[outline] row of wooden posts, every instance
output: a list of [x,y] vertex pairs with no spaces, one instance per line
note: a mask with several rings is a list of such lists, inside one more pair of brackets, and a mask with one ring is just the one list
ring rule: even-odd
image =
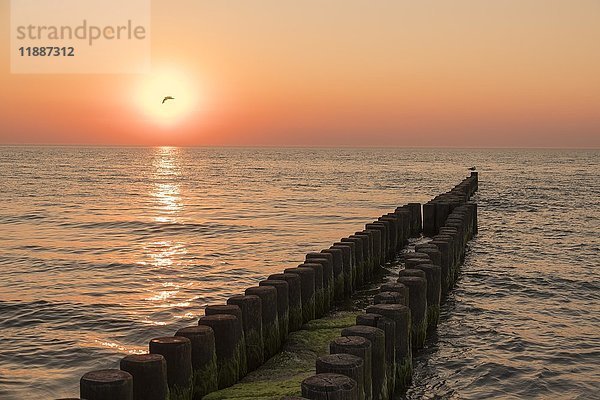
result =
[[94,371],[85,374],[80,381],[80,398],[88,400],[197,400],[214,391],[233,385],[249,372],[256,369],[279,351],[289,332],[299,330],[304,323],[323,316],[333,309],[336,302],[349,298],[358,288],[370,282],[380,271],[382,265],[395,258],[408,242],[409,237],[419,237],[423,231],[434,239],[416,246],[416,252],[405,253],[405,269],[401,271],[397,282],[384,284],[366,313],[357,317],[357,325],[344,329],[341,337],[330,343],[331,354],[316,360],[316,375],[302,381],[301,394],[308,399],[388,399],[406,388],[412,373],[412,350],[422,348],[428,331],[437,325],[441,300],[454,284],[467,242],[477,231],[477,206],[468,201],[477,189],[477,173],[472,173],[448,193],[438,196],[426,204],[409,203],[365,225],[365,229],[342,239],[327,249],[306,254],[305,263],[270,276],[242,294],[229,298],[225,304],[207,306],[197,325],[180,329],[173,336],[152,339],[149,343],[149,353],[125,356],[120,363],[120,368]]
[[366,313],[357,316],[356,325],[343,329],[340,337],[330,342],[330,354],[316,359],[316,374],[304,380],[301,384],[302,397],[285,397],[286,400],[302,399],[335,400],[379,400],[396,398],[405,391],[412,378],[412,352],[421,349],[424,345],[427,335],[435,329],[439,319],[441,303],[458,278],[459,268],[464,259],[467,242],[477,233],[477,205],[468,201],[477,189],[477,173],[474,172],[452,190],[435,198],[423,206],[424,229],[433,240],[415,245],[415,251],[403,253],[402,258],[405,268],[399,271],[398,281],[383,284],[373,299],[374,304],[366,308]]

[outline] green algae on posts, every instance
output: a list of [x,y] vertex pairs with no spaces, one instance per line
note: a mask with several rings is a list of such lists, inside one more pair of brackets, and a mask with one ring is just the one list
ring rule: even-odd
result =
[[265,360],[271,357],[277,353],[281,346],[281,339],[279,331],[279,324],[277,316],[272,324],[263,324],[263,343],[265,351]]
[[400,360],[396,359],[396,380],[394,389],[396,393],[401,393],[405,391],[411,383],[412,379],[412,372],[413,368],[412,363],[412,358],[407,357]]
[[260,365],[264,361],[263,338],[261,332],[255,329],[246,331],[245,340],[246,338],[246,349],[247,359],[255,362],[260,361]]
[[365,282],[364,281],[364,265],[362,262],[358,264],[356,268],[356,273],[358,281],[358,286],[362,286]]
[[335,300],[335,283],[333,275],[328,278],[328,287],[327,287],[329,299],[330,308],[332,308],[334,304]]
[[356,317],[362,312],[337,312],[321,319],[311,321],[303,326],[301,330],[290,333],[281,351],[267,361],[255,371],[249,373],[243,380],[232,386],[206,395],[203,400],[221,400],[230,399],[243,400],[258,399],[262,400],[269,399],[278,400],[285,396],[300,396],[301,381],[314,374],[315,359],[319,356],[328,354],[329,344],[332,340],[340,336],[342,329],[354,325]]
[[301,328],[302,324],[302,306],[300,306],[296,307],[290,308],[289,313],[289,319],[288,321],[289,331],[295,331]]
[[413,338],[413,348],[422,348],[425,342],[427,334],[428,323],[427,318],[424,318],[420,321],[416,321],[412,324],[413,328],[412,332]]
[[428,320],[428,325],[430,329],[436,327],[439,319],[440,311],[440,306],[436,304],[432,305],[429,305],[428,308],[427,318]]
[[309,321],[314,319],[315,315],[315,305],[316,301],[315,299],[315,295],[311,296],[306,302],[303,298],[302,312],[303,316],[303,321]]
[[335,296],[334,294],[335,299],[339,301],[344,299],[345,283],[345,279],[344,274],[339,274],[335,279],[334,288]]
[[279,328],[281,340],[280,338],[280,344],[284,342],[287,337],[289,330],[289,311],[282,314],[284,315],[279,316]]
[[248,400],[252,399],[261,400],[279,400],[283,397],[288,396],[301,396],[300,382],[312,373],[306,373],[301,379],[296,377],[285,380],[274,380],[242,382],[226,389],[211,393],[204,397],[203,400]]
[[181,387],[177,385],[171,386],[170,391],[169,400],[193,400],[193,391],[192,378],[190,378],[190,384],[185,386],[186,387]]
[[200,400],[207,394],[218,390],[218,375],[216,354],[214,354],[214,359],[203,368],[195,369],[193,372],[193,400]]
[[232,385],[237,382],[240,376],[241,361],[240,356],[245,350],[241,337],[240,325],[236,316],[228,314],[215,314],[217,315],[204,316],[199,319],[199,325],[204,325],[209,326],[213,329],[215,338],[215,347],[217,358],[218,387],[223,388]]
[[236,383],[238,379],[239,375],[239,369],[240,367],[239,358],[236,353],[236,355],[227,360],[219,360],[218,364],[218,375],[219,389],[223,389]]
[[319,317],[323,316],[325,311],[324,304],[324,292],[323,288],[316,290],[315,297],[315,315]]

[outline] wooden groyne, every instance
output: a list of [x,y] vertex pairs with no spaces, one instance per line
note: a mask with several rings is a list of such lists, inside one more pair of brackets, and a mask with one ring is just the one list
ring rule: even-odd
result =
[[[88,372],[80,380],[80,398],[88,400],[186,400],[235,398],[229,395],[215,396],[238,382],[247,375],[265,369],[267,374],[294,363],[289,343],[302,343],[300,334],[327,325],[327,335],[319,335],[330,353],[297,350],[305,356],[303,363],[299,358],[294,362],[302,371],[286,381],[280,396],[248,388],[250,394],[238,398],[260,398],[378,400],[391,399],[403,393],[411,381],[413,354],[423,347],[426,338],[437,326],[441,304],[456,282],[468,242],[477,232],[477,205],[469,200],[478,188],[478,174],[474,172],[449,191],[424,204],[412,203],[402,206],[366,225],[364,229],[340,240],[327,249],[307,254],[302,264],[275,274],[227,300],[226,304],[208,306],[196,325],[178,330],[174,336],[155,338],[149,341],[149,354],[129,355],[121,360],[120,368]],[[378,284],[362,311],[344,314],[332,312],[349,299],[360,289],[381,281],[383,265],[400,257],[404,267],[392,281]],[[408,251],[409,238],[418,238],[423,234],[425,238]],[[272,364],[281,357],[282,348],[288,357],[280,366]]]

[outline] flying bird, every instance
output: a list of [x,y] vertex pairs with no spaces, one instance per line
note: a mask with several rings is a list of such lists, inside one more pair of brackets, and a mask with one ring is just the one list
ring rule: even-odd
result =
[[162,105],[163,104],[168,100],[174,100],[174,97],[170,96],[166,96],[162,101]]
[[468,170],[475,171],[476,169],[476,167],[474,166],[467,169],[470,169]]

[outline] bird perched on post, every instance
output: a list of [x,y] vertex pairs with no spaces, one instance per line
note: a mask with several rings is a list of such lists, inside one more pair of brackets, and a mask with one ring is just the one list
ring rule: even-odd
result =
[[170,96],[165,96],[167,97],[163,97],[165,98],[163,99],[161,104],[163,104],[168,100],[174,100],[174,97]]
[[474,166],[469,168],[467,168],[471,171],[475,171],[476,169],[476,167]]

